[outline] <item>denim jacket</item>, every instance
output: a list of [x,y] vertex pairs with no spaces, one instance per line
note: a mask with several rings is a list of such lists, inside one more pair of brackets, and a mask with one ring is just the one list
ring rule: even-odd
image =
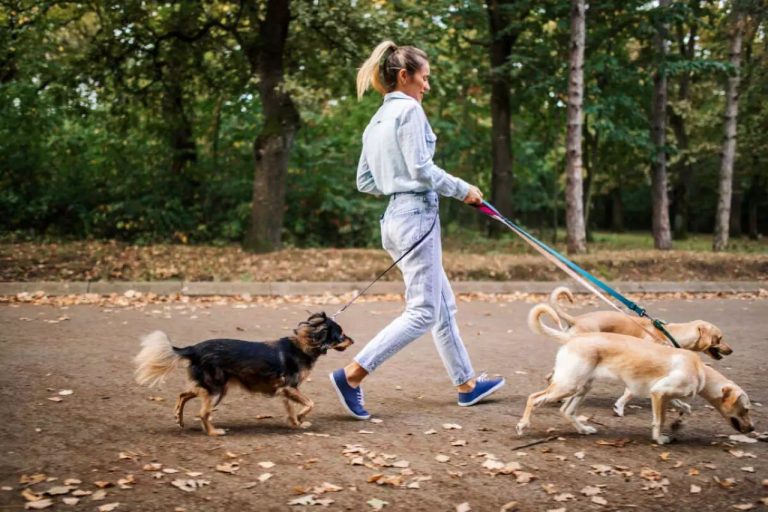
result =
[[404,93],[396,91],[385,95],[383,104],[372,118],[363,135],[363,147],[357,170],[357,188],[362,192],[378,195],[390,195],[396,193],[434,191],[441,195],[463,200],[469,191],[469,185],[463,180],[449,174],[434,163],[433,159],[437,137],[434,133],[419,102]]

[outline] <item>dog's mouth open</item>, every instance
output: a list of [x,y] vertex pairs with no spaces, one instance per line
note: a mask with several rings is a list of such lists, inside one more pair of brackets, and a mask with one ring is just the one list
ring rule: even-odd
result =
[[355,342],[350,338],[348,336],[344,335],[341,342],[333,346],[334,350],[340,351],[344,351]]
[[719,360],[723,359],[723,355],[721,352],[720,348],[715,346],[713,346],[708,349],[707,348],[707,352],[714,360]]

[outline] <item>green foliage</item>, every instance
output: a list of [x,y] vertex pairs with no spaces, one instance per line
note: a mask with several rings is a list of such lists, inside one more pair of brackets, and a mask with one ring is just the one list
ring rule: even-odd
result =
[[[253,178],[253,142],[263,125],[257,81],[241,38],[259,36],[248,31],[240,8],[263,11],[266,2],[33,2],[21,0],[0,5],[0,158],[0,231],[40,236],[117,239],[138,242],[222,243],[242,240],[249,220]],[[491,133],[487,11],[483,2],[349,2],[294,0],[286,60],[286,87],[301,111],[302,125],[294,142],[287,181],[284,241],[295,246],[378,246],[378,218],[386,202],[355,191],[355,175],[362,131],[381,100],[374,92],[356,102],[354,84],[356,69],[376,43],[385,38],[422,47],[431,55],[432,88],[423,105],[439,138],[435,163],[490,193]],[[650,214],[648,166],[652,153],[648,126],[654,57],[650,47],[654,19],[661,17],[672,27],[670,55],[664,66],[670,81],[670,107],[684,118],[690,142],[686,150],[668,134],[673,187],[677,182],[677,163],[686,158],[696,174],[690,189],[692,230],[709,232],[714,215],[721,140],[724,80],[734,71],[727,63],[726,23],[729,6],[708,2],[676,2],[665,12],[640,1],[603,0],[591,4],[587,16],[587,50],[585,68],[585,126],[593,184],[593,225],[610,226],[606,205],[613,191],[620,189],[628,228],[648,229]],[[569,2],[553,0],[532,3],[521,0],[507,5],[521,34],[506,65],[495,71],[509,73],[512,85],[515,215],[533,227],[550,227],[562,210],[569,19]],[[751,38],[745,45],[735,188],[749,208],[756,207],[761,228],[768,222],[768,109],[768,56],[765,41],[765,9],[751,2]],[[446,233],[462,233],[468,227],[482,236],[481,219],[457,201],[442,202]],[[679,57],[677,47],[694,25],[698,31],[696,55],[691,59]],[[690,101],[676,99],[682,79],[690,79]]]

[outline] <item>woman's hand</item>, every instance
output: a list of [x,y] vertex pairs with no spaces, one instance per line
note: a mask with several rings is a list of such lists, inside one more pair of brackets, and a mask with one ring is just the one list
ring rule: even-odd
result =
[[478,205],[482,203],[483,198],[483,194],[480,189],[473,185],[469,185],[469,191],[465,197],[463,201],[465,204],[474,205]]

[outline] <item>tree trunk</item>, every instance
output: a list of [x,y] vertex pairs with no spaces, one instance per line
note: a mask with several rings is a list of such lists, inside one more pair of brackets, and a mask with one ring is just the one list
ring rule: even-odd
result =
[[599,146],[599,133],[595,133],[594,136],[590,134],[587,117],[585,115],[583,128],[584,138],[584,166],[585,172],[584,187],[584,223],[587,243],[593,241],[593,234],[590,225],[591,212],[593,207],[594,183],[595,174],[597,171],[597,158]]
[[567,118],[566,162],[566,217],[567,247],[570,254],[586,252],[586,242],[583,203],[582,168],[582,149],[581,145],[582,127],[583,77],[584,50],[585,38],[585,0],[572,0],[571,7],[571,30],[568,93]]
[[[720,251],[727,249],[729,234],[730,210],[732,197],[733,169],[735,157],[739,86],[740,77],[739,72],[744,25],[743,15],[735,9],[732,14],[734,18],[730,36],[729,61],[734,70],[734,74],[728,78],[726,90],[726,105],[724,129],[725,133],[719,177],[718,203],[715,221],[715,231],[713,245],[713,250]],[[738,8],[734,4],[734,9]]]
[[[667,47],[665,23],[659,21],[654,40],[658,61],[658,66],[653,78],[654,85],[651,126],[651,137],[654,148],[651,177],[652,181],[652,229],[655,248],[663,250],[671,249],[671,236],[669,216],[669,202],[667,190],[667,166],[665,145],[666,139],[667,80],[665,66],[665,62]],[[669,6],[670,0],[660,0],[660,6],[663,11]]]
[[[750,187],[747,194],[748,212],[748,235],[751,240],[756,240],[759,238],[758,217],[758,206],[761,196],[761,180],[760,175],[756,172],[751,179]],[[759,164],[758,159],[754,156],[755,164],[755,168],[759,170]]]
[[[515,2],[510,0],[486,0],[489,22],[491,41],[490,45],[491,81],[492,157],[491,201],[504,216],[512,216],[513,157],[511,147],[511,103],[509,73],[506,66],[516,40],[519,36],[519,29],[511,29],[513,9]],[[489,224],[491,234],[498,235],[502,229],[500,224],[493,222]],[[522,19],[527,15],[527,8],[519,14]]]
[[611,194],[611,223],[612,231],[618,232],[622,232],[625,230],[624,221],[624,214],[622,195],[620,185],[619,187],[614,188]]
[[[668,111],[670,125],[677,141],[677,150],[681,156],[674,170],[675,179],[673,185],[672,209],[673,213],[672,224],[675,239],[680,240],[688,238],[688,234],[690,222],[690,190],[693,174],[693,168],[689,154],[690,143],[683,114],[670,107]],[[695,56],[695,47],[698,29],[695,23],[689,29],[687,42],[685,38],[685,32],[679,27],[678,32],[678,45],[680,56],[687,61],[692,61]],[[683,71],[680,76],[678,90],[678,99],[684,109],[690,100],[690,94],[691,72]],[[698,12],[698,2],[694,2],[693,12]]]
[[264,115],[264,124],[254,143],[254,176],[250,225],[244,240],[244,248],[258,252],[268,252],[280,249],[284,214],[286,177],[291,148],[300,123],[299,113],[289,94],[284,91],[284,56],[290,18],[290,2],[286,0],[268,0],[265,18],[259,24],[258,40],[254,41],[254,46],[246,50],[252,65],[257,65],[259,80],[259,93]]

